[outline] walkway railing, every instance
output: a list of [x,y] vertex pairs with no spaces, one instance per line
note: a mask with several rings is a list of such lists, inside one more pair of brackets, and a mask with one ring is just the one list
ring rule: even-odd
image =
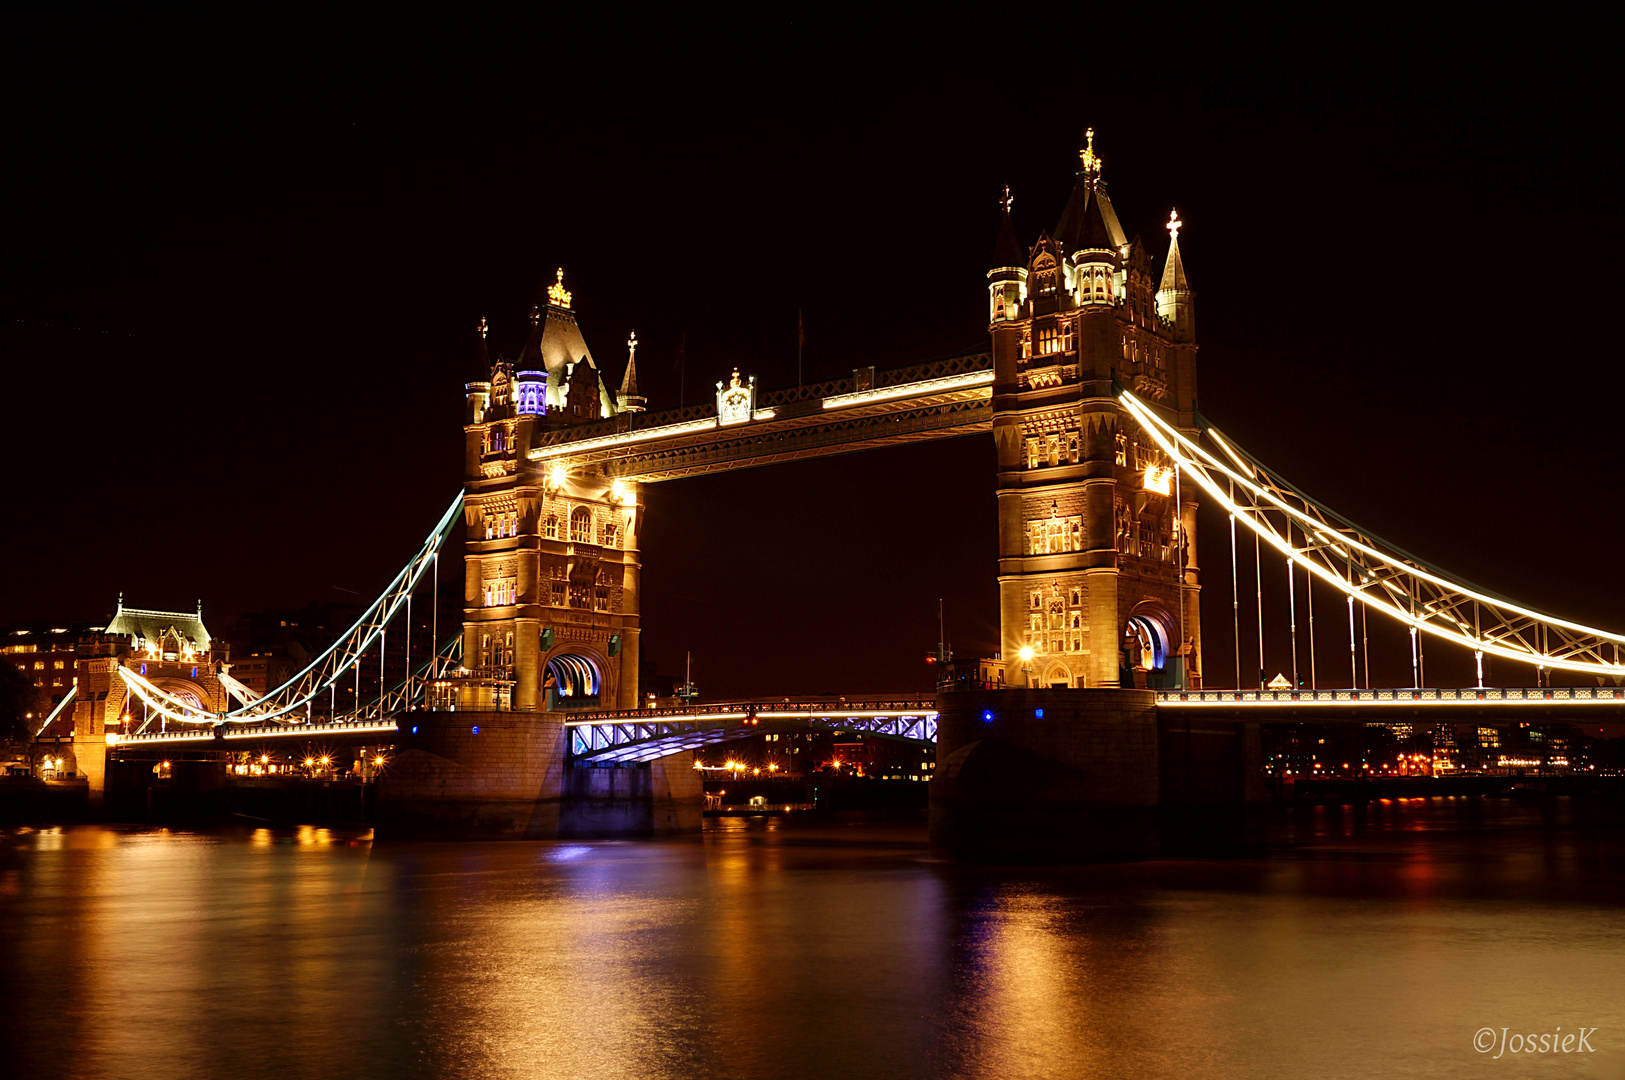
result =
[[1488,703],[1513,704],[1550,704],[1556,702],[1577,704],[1625,703],[1625,687],[1486,688],[1457,689],[1435,688],[1414,688],[1375,690],[1192,690],[1158,691],[1156,701],[1163,706],[1240,705],[1244,706],[1305,705],[1331,706],[1366,705],[1480,705]]

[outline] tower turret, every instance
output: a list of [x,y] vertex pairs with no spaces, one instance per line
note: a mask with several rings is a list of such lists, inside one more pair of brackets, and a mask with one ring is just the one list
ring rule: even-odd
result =
[[477,339],[471,367],[472,380],[465,384],[467,403],[465,423],[475,424],[482,423],[490,405],[491,383],[491,366],[486,343],[487,323],[482,315],[477,326]]
[[1173,340],[1182,343],[1194,341],[1194,292],[1190,289],[1183,265],[1178,242],[1178,233],[1183,224],[1174,209],[1166,226],[1171,236],[1169,252],[1156,298],[1157,317],[1171,324]]
[[994,324],[1018,319],[1026,297],[1027,268],[1024,251],[1017,241],[1011,214],[1012,198],[1009,185],[1005,185],[1001,202],[1002,212],[1000,228],[993,255],[993,264],[987,275],[989,283],[989,323]]
[[1102,159],[1093,151],[1094,132],[1092,128],[1086,130],[1086,146],[1080,150],[1080,167],[1076,175],[1074,188],[1055,231],[1055,238],[1061,243],[1068,267],[1067,284],[1072,303],[1079,307],[1093,305],[1109,306],[1115,303],[1120,291],[1123,258],[1127,253],[1127,241],[1101,180]]
[[646,410],[648,399],[639,395],[635,367],[635,351],[638,343],[634,330],[628,340],[628,359],[620,390],[617,396],[617,406],[619,412],[641,412]]

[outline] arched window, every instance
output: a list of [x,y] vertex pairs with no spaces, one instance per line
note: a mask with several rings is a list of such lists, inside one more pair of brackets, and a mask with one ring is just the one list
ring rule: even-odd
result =
[[571,514],[570,518],[571,530],[571,541],[577,543],[592,543],[593,539],[592,520],[592,514],[590,509],[586,507],[577,507]]

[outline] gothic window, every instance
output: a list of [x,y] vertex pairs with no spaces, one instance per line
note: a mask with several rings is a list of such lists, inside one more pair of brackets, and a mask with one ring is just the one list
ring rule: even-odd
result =
[[586,507],[578,507],[570,514],[571,534],[571,541],[577,543],[591,543],[593,538],[592,521],[592,515],[590,509]]
[[565,606],[566,600],[564,581],[556,581],[551,583],[551,602],[553,606],[560,607]]
[[1074,431],[1068,433],[1067,438],[1067,460],[1071,463],[1077,463],[1080,459],[1080,438],[1078,432]]
[[490,540],[493,536],[493,532],[494,516],[488,514],[485,519],[485,538]]
[[1082,550],[1081,520],[1080,516],[1069,519],[1070,529],[1070,542],[1068,546],[1068,550]]
[[1060,333],[1057,327],[1050,325],[1039,329],[1038,346],[1037,355],[1046,356],[1060,352]]
[[1048,464],[1053,466],[1059,464],[1060,448],[1060,444],[1059,437],[1055,435],[1048,435],[1045,441],[1045,453],[1048,460]]
[[491,650],[491,638],[489,634],[482,634],[476,667],[483,667],[489,666],[489,661]]
[[1042,592],[1039,590],[1033,590],[1031,593],[1031,605],[1033,609],[1039,609],[1042,605]]
[[619,530],[617,525],[611,523],[604,526],[604,542],[603,546],[610,548],[615,548],[619,546]]
[[609,589],[601,587],[595,590],[595,610],[602,611],[609,611]]
[[1115,436],[1115,463],[1120,466],[1127,466],[1127,437],[1120,433]]
[[1021,345],[1021,359],[1026,360],[1032,358],[1032,342],[1030,330],[1024,330]]
[[1081,607],[1082,596],[1081,589],[1077,588],[1072,588],[1070,595],[1070,606],[1075,607]]
[[498,644],[493,658],[494,666],[499,667],[511,667],[513,660],[513,635],[509,631]]
[[591,606],[591,597],[588,586],[572,583],[569,588],[569,606],[575,608],[586,609]]
[[549,515],[546,519],[544,527],[544,535],[549,539],[558,539],[558,520],[556,515]]

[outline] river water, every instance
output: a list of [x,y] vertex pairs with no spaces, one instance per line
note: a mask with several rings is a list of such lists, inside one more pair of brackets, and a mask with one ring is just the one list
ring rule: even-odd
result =
[[[0,850],[0,988],[6,1073],[28,1077],[747,1078],[808,1077],[1426,1077],[1625,1076],[1625,847],[1619,827],[1561,799],[1534,805],[1484,799],[1434,799],[1300,812],[1295,847],[1259,858],[1039,869],[968,867],[931,860],[914,822],[717,820],[700,837],[638,842],[374,845],[368,836],[315,829],[201,834],[88,826],[10,836]],[[1501,1054],[1503,1026],[1512,1034],[1582,1033],[1595,1053]],[[1472,1041],[1487,1026],[1497,1045],[1480,1054]]]

